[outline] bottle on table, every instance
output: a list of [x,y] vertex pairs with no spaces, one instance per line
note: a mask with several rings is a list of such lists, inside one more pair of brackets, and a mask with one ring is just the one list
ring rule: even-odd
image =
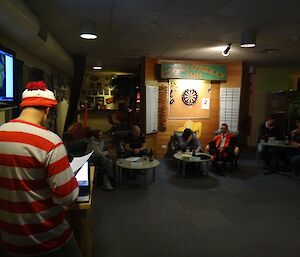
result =
[[268,139],[268,134],[265,134],[264,140],[267,144],[269,137]]
[[153,152],[152,147],[149,152],[149,161],[153,161]]
[[287,135],[285,138],[284,144],[287,145],[289,144],[289,137]]

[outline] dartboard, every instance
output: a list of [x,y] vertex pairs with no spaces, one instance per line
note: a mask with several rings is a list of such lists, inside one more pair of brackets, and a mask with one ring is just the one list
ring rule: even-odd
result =
[[196,91],[197,90],[191,89],[186,89],[182,94],[182,100],[185,104],[190,106],[194,104],[197,101],[198,95]]

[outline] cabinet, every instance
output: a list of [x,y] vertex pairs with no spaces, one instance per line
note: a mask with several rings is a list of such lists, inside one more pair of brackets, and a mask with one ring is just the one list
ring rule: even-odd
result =
[[281,130],[282,135],[289,133],[294,127],[296,117],[300,116],[300,91],[281,91],[277,92],[269,93],[268,97],[267,106],[268,113],[274,114],[276,116],[278,124]]

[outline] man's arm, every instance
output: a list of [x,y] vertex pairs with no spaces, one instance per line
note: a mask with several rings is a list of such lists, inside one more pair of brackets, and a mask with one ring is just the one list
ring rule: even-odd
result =
[[127,151],[132,152],[133,152],[133,150],[130,146],[130,143],[125,143],[124,147]]
[[261,124],[259,127],[259,139],[264,139],[265,135],[265,128],[264,124]]
[[54,147],[47,155],[47,161],[46,165],[47,169],[47,181],[50,187],[52,194],[52,198],[54,203],[60,205],[69,205],[77,199],[79,191],[78,183],[71,168],[68,160],[66,151],[65,147],[62,142]]
[[140,148],[137,150],[142,151],[146,149],[147,149],[146,144],[147,143],[142,143]]

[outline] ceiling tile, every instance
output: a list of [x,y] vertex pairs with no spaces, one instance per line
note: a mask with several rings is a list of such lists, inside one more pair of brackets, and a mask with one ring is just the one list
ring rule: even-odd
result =
[[155,29],[155,26],[160,15],[160,12],[154,11],[147,11],[132,9],[115,8],[113,12],[112,23],[111,33],[115,34],[119,33],[123,34],[148,35],[151,30]]
[[158,10],[163,11],[166,7],[170,1],[171,0],[161,0],[157,1],[153,0],[152,1],[146,0],[115,0],[114,2],[114,6],[120,8],[132,9],[149,10]]

